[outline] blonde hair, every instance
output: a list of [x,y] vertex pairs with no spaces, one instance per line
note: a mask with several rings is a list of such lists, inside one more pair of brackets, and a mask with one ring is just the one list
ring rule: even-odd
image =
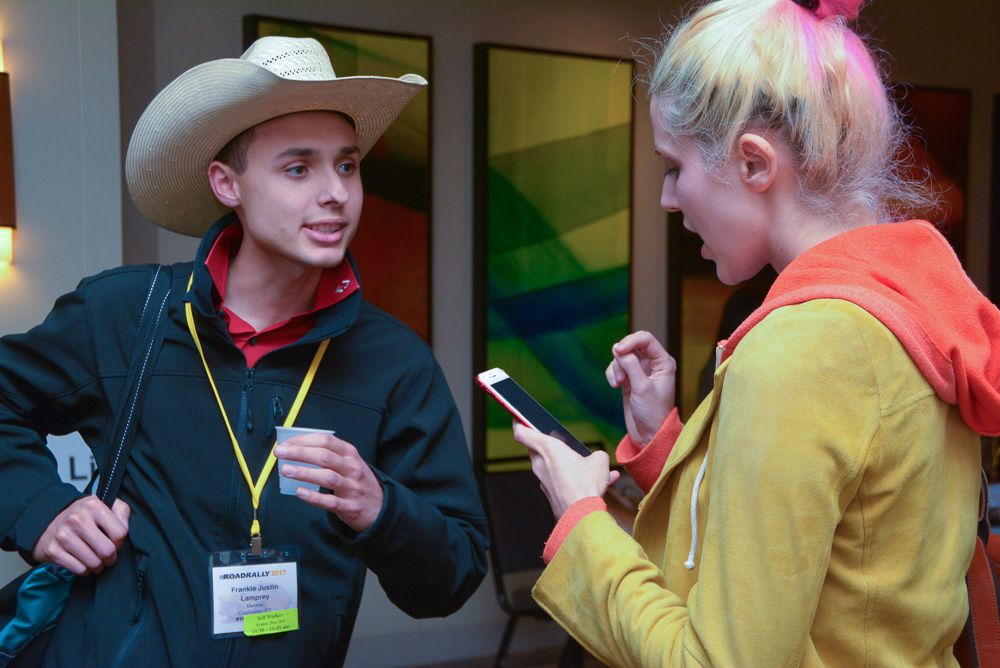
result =
[[922,184],[907,179],[898,161],[906,136],[899,114],[886,89],[879,63],[842,15],[830,11],[829,2],[815,10],[806,9],[792,0],[717,0],[702,7],[669,34],[650,80],[650,95],[658,105],[665,130],[673,136],[693,140],[710,166],[717,166],[730,156],[738,136],[752,128],[765,128],[780,133],[796,157],[800,198],[816,211],[833,218],[861,206],[881,222],[929,208],[934,198]]

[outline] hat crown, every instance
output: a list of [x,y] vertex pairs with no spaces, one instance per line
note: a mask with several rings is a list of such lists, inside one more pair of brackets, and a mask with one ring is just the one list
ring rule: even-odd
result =
[[326,50],[317,40],[310,38],[293,38],[277,36],[268,36],[256,40],[240,58],[257,65],[284,79],[308,81],[336,80],[336,75]]

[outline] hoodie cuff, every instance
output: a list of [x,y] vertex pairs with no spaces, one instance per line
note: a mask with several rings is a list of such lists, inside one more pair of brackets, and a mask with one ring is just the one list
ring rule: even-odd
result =
[[631,441],[630,437],[626,434],[616,449],[616,461],[625,466],[629,473],[644,492],[648,492],[658,478],[678,436],[684,427],[680,420],[678,409],[674,407],[650,442],[641,448]]
[[570,532],[583,517],[592,512],[607,510],[607,505],[601,497],[591,496],[579,500],[569,507],[557,523],[545,544],[542,557],[545,564],[550,563]]

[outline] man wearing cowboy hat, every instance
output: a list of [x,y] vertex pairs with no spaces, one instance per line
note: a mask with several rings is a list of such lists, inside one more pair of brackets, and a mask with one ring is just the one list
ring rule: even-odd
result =
[[[124,267],[92,277],[58,301],[46,321],[26,334],[0,338],[0,544],[41,562],[53,561],[82,576],[76,581],[46,653],[46,665],[301,666],[343,664],[367,568],[375,572],[391,601],[414,617],[441,616],[456,611],[478,586],[486,570],[485,527],[460,420],[441,371],[424,343],[400,323],[363,300],[348,249],[362,214],[361,158],[425,82],[420,76],[337,78],[324,49],[314,39],[260,38],[241,58],[210,61],[183,73],[153,100],[135,127],[125,163],[129,191],[142,212],[161,227],[203,238],[194,262],[164,267]],[[118,500],[110,508],[60,482],[43,442],[46,434],[79,430],[100,462],[108,447],[101,438],[121,386],[150,278],[163,269],[172,277],[164,338]],[[274,455],[286,460],[279,473],[315,487],[279,494]],[[300,436],[275,447],[275,427],[292,425],[327,431]]]

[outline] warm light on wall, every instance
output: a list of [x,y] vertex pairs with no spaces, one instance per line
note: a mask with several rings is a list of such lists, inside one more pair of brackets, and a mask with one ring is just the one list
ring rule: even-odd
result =
[[0,38],[0,264],[11,263],[13,253],[13,229],[16,225],[12,124],[12,114],[10,86],[10,75],[6,72],[3,54],[3,44]]
[[13,229],[9,227],[0,227],[0,268],[12,262],[13,258]]

